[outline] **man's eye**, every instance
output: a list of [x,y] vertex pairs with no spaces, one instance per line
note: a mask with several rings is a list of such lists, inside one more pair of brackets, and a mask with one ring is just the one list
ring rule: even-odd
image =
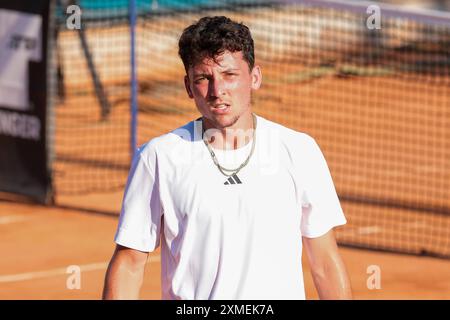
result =
[[204,77],[200,77],[202,78],[198,78],[194,80],[194,83],[197,84],[201,83],[203,81],[207,79]]

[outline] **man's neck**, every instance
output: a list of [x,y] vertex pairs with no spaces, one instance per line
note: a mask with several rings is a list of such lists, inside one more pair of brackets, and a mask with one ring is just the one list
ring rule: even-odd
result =
[[254,124],[253,113],[249,113],[249,114],[245,116],[241,116],[232,126],[224,128],[215,128],[211,126],[204,122],[205,130],[205,137],[210,145],[214,148],[217,149],[231,150],[241,148],[251,142],[253,137]]

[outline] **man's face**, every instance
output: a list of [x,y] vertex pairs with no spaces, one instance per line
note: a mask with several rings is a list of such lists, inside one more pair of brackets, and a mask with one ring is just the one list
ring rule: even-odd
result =
[[240,119],[247,117],[251,117],[251,91],[259,89],[261,82],[261,72],[259,66],[256,66],[250,71],[247,62],[243,59],[242,52],[233,52],[225,51],[222,55],[218,56],[215,61],[210,58],[206,58],[195,66],[191,66],[185,79],[185,87],[190,98],[194,99],[196,106],[203,117],[207,126],[219,129],[230,128],[239,128]]

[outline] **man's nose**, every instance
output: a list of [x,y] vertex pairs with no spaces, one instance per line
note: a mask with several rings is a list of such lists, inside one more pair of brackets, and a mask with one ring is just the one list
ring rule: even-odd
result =
[[209,96],[212,98],[218,98],[224,94],[225,90],[225,85],[223,80],[218,78],[214,78],[209,81]]

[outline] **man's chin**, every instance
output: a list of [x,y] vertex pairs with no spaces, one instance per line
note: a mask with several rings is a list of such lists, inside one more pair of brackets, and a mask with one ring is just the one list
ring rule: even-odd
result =
[[239,118],[240,117],[229,115],[225,115],[221,116],[216,116],[209,118],[208,119],[208,124],[219,130],[224,129],[231,127],[236,123]]

